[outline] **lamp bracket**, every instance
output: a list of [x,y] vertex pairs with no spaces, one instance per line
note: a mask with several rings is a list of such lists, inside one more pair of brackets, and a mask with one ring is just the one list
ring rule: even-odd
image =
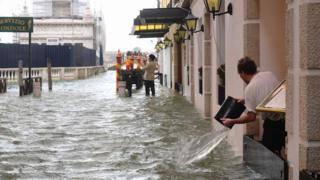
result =
[[228,14],[233,15],[233,7],[231,3],[229,3],[227,9],[227,11],[219,13],[214,13],[216,12],[212,13],[213,15],[213,19],[215,19],[215,16],[220,16],[221,15]]
[[204,25],[201,25],[200,29],[193,32],[191,33],[204,32]]
[[[183,39],[179,39],[178,41],[174,41],[179,44],[180,43],[185,43],[186,40],[190,40],[191,38],[189,34],[188,37]],[[172,47],[172,46],[171,45],[171,47]]]

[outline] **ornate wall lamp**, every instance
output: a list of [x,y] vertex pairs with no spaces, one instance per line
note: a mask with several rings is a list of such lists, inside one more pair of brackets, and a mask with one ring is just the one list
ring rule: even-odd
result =
[[164,42],[164,43],[166,47],[170,46],[171,48],[172,44],[172,41],[166,36],[163,42]]
[[157,53],[159,53],[161,49],[159,43],[156,43],[155,48],[153,49],[155,49]]
[[161,40],[157,43],[159,43],[159,47],[162,49],[165,49],[165,43]]
[[155,47],[156,52],[159,53],[161,49],[159,45],[157,44]]
[[191,33],[204,32],[204,27],[202,24],[200,30],[195,30],[197,26],[197,24],[198,18],[194,16],[191,12],[191,10],[188,15],[184,20],[185,20],[185,24],[187,28],[187,30],[191,32]]
[[208,12],[209,12],[213,15],[213,19],[215,19],[215,16],[219,16],[221,15],[228,14],[232,15],[233,13],[233,8],[231,3],[228,4],[227,11],[223,12],[220,12],[220,11],[222,0],[203,0],[206,8]]
[[158,52],[165,48],[165,44],[161,41],[158,41],[155,46],[156,53],[157,52]]
[[185,39],[186,31],[186,30],[181,24],[180,27],[174,35],[174,38],[175,42],[179,43],[181,42],[185,42],[183,41],[188,40],[190,39],[189,35],[187,39]]

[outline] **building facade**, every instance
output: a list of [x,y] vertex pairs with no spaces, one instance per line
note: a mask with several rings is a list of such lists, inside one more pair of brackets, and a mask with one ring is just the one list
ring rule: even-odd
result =
[[[319,110],[320,95],[319,91],[320,85],[320,66],[319,62],[320,56],[320,43],[319,39],[320,29],[320,0],[307,1],[303,0],[242,0],[236,1],[228,0],[222,1],[221,12],[227,9],[228,4],[232,4],[233,10],[232,16],[228,14],[214,17],[207,11],[203,0],[181,0],[179,1],[170,1],[167,7],[174,7],[178,6],[185,9],[191,9],[192,14],[198,18],[198,30],[203,24],[204,30],[196,33],[187,33],[191,37],[179,43],[175,42],[173,35],[178,29],[174,25],[170,26],[170,31],[165,36],[172,40],[172,46],[167,46],[158,51],[159,62],[164,79],[163,85],[169,88],[175,88],[195,105],[204,118],[211,120],[220,107],[219,97],[224,96],[243,97],[245,85],[238,75],[237,68],[237,63],[240,58],[248,56],[254,59],[260,71],[273,71],[279,80],[286,80],[286,130],[287,134],[286,147],[286,160],[288,164],[288,179],[299,179],[299,173],[303,170],[320,171],[320,127]],[[262,122],[258,121],[250,124],[237,125],[233,127],[228,138],[237,155],[243,155],[243,135],[254,135],[259,141],[262,131]],[[223,76],[217,72],[221,66],[224,70]],[[160,0],[160,4],[167,3]],[[175,84],[178,84],[180,88],[176,88]]]
[[69,17],[73,16],[74,17],[84,17],[85,15],[86,9],[88,6],[88,0],[33,0],[33,16],[36,17],[46,17],[50,18],[55,17],[53,18]]
[[[97,62],[103,62],[103,53],[105,49],[105,28],[104,19],[101,13],[93,15],[91,12],[88,0],[34,0],[33,3],[34,24],[32,36],[32,43],[38,44],[57,45],[81,45],[87,48],[96,50]],[[28,44],[29,36],[27,33],[15,33],[13,39],[14,43],[24,44]],[[22,16],[29,16],[27,9],[25,6]]]

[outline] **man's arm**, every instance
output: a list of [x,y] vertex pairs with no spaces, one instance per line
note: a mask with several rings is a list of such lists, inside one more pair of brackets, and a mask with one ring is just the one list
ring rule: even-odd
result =
[[229,127],[235,124],[242,124],[251,122],[256,120],[256,113],[252,112],[249,112],[244,115],[240,116],[240,117],[235,119],[223,118],[221,119],[224,125]]
[[150,64],[148,62],[146,65],[145,63],[142,67],[142,70],[146,70],[150,68]]

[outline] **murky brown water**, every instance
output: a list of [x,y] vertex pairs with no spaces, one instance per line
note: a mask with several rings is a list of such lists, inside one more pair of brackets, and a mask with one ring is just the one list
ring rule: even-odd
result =
[[114,72],[110,71],[104,74],[85,80],[66,82],[54,82],[53,87],[53,92],[48,92],[45,82],[41,99],[30,96],[24,97],[18,97],[18,88],[11,86],[7,93],[0,95],[0,179],[164,179],[191,180],[198,179],[202,180],[209,179],[259,179],[260,176],[243,165],[240,158],[233,155],[227,143],[223,141],[218,147],[201,161],[184,166],[177,164],[176,158],[178,154],[177,150],[185,143],[210,131],[211,127],[210,123],[202,119],[193,106],[182,97],[165,88],[158,86],[156,90],[156,98],[144,97],[144,90],[134,91],[132,98],[120,98],[116,95],[114,82],[115,78]]

